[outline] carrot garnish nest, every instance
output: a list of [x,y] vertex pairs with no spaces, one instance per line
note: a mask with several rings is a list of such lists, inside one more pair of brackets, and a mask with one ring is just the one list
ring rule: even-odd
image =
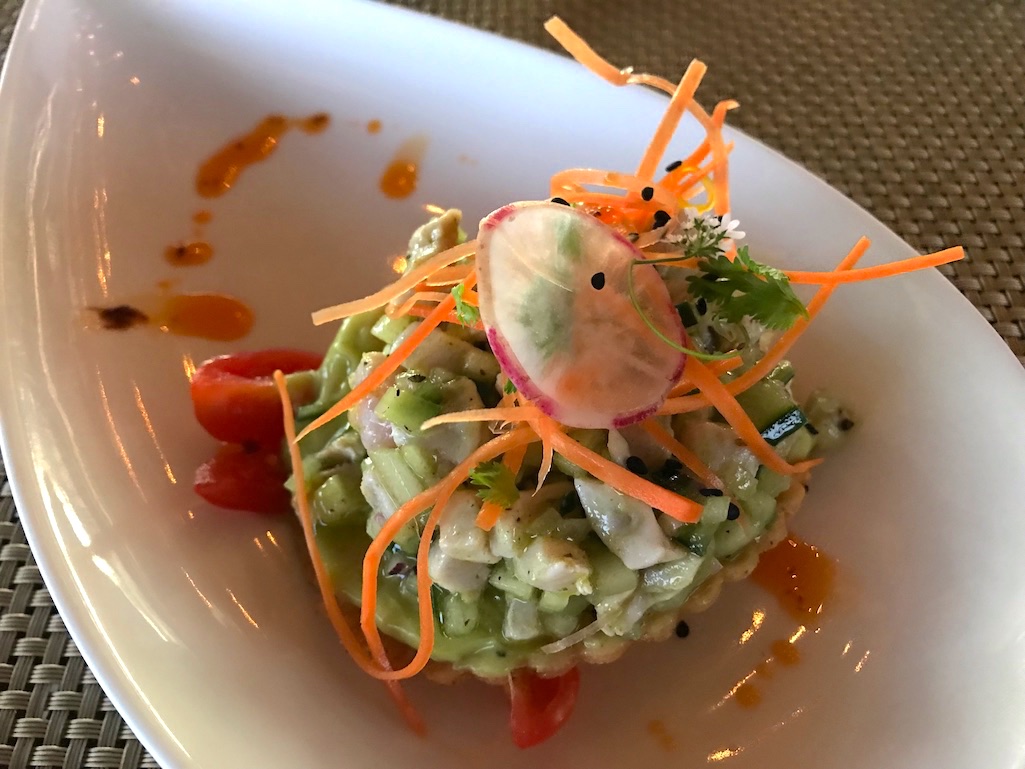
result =
[[[524,668],[554,675],[599,654],[604,639],[644,637],[647,617],[678,611],[696,586],[722,569],[772,525],[779,497],[821,460],[817,455],[854,423],[833,398],[817,393],[801,407],[793,399],[786,355],[840,285],[902,274],[962,259],[960,247],[879,266],[855,267],[870,245],[863,238],[831,272],[785,271],[756,262],[729,210],[730,143],[723,132],[732,100],[706,111],[694,100],[707,67],[695,59],[678,83],[616,67],[600,57],[560,19],[552,18],[545,27],[579,63],[613,85],[645,84],[670,95],[665,112],[635,170],[567,169],[550,178],[549,198],[506,205],[483,219],[475,239],[465,238],[456,211],[443,212],[414,235],[401,277],[372,295],[313,313],[314,324],[345,321],[318,375],[320,397],[293,406],[282,376],[277,379],[285,410],[294,496],[325,605],[343,646],[367,673],[387,683],[411,724],[420,725],[397,683],[424,670],[433,659],[496,681]],[[678,125],[689,114],[705,134],[684,158],[666,158]],[[416,651],[401,664],[386,645],[381,630]],[[349,626],[335,591],[361,608],[359,628]],[[341,520],[358,533],[345,540],[329,535]],[[361,569],[342,568],[353,546],[360,552]],[[805,284],[819,287],[806,304],[792,286]]]

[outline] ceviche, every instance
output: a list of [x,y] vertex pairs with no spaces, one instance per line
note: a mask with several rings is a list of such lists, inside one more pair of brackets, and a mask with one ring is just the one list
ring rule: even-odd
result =
[[[855,418],[828,392],[796,396],[790,350],[839,286],[939,265],[963,257],[960,248],[880,266],[857,267],[869,244],[863,238],[827,272],[787,271],[759,262],[730,212],[729,161],[732,146],[722,131],[732,100],[705,111],[694,98],[706,67],[694,60],[678,83],[614,67],[599,57],[557,17],[546,28],[581,64],[614,85],[640,84],[667,92],[669,104],[634,170],[575,168],[555,173],[540,199],[513,202],[472,224],[458,210],[440,210],[412,234],[396,280],[371,295],[313,313],[314,323],[341,323],[325,355],[278,349],[216,358],[200,367],[191,384],[197,418],[226,447],[197,473],[196,490],[214,504],[263,511],[295,507],[326,610],[344,648],[366,673],[386,683],[412,726],[422,729],[421,720],[400,689],[401,681],[421,673],[444,683],[467,674],[508,688],[514,741],[525,748],[553,735],[573,711],[582,664],[612,662],[633,643],[667,638],[685,614],[708,607],[725,583],[747,577],[763,552],[780,542],[804,496],[809,472],[855,425]],[[677,127],[687,113],[703,128],[703,139],[684,156],[665,156]],[[800,301],[795,284],[818,287],[807,302]]]

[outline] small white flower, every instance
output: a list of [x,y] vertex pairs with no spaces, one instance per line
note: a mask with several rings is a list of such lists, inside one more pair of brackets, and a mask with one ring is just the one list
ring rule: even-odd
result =
[[728,239],[734,241],[740,240],[745,237],[746,233],[738,229],[740,222],[736,219],[729,219],[730,215],[727,211],[721,218],[716,229],[723,235],[724,239]]

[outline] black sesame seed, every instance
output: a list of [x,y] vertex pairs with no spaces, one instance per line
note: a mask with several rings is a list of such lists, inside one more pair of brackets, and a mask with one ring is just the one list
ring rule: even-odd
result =
[[682,165],[682,160],[677,160],[672,162],[665,167],[665,172],[670,173],[678,168]]
[[630,242],[636,242],[639,238],[639,234],[635,232],[630,232],[632,233],[628,233],[627,238]]
[[592,214],[594,217],[599,218],[601,217],[602,213],[600,209],[598,209],[594,211],[593,210]]
[[570,205],[568,201],[561,197],[554,197],[550,199],[552,203],[568,206]]
[[503,650],[497,650],[496,652],[496,656],[500,658],[502,658],[506,657],[506,652]]
[[704,497],[719,497],[723,496],[723,492],[721,490],[714,488],[703,488],[699,490],[699,494]]
[[655,212],[653,220],[653,229],[664,227],[671,219],[671,215],[664,210],[660,209]]
[[631,472],[637,475],[646,475],[648,471],[646,463],[639,457],[632,455],[626,459],[626,468]]
[[699,315],[705,315],[707,312],[707,301],[703,298],[699,298],[695,305],[697,311]]
[[258,452],[260,448],[260,444],[253,440],[249,439],[243,441],[241,445],[242,449],[245,454],[253,454]]
[[684,638],[688,637],[690,633],[690,629],[688,623],[684,621],[680,621],[676,626],[675,631],[676,636],[680,638]]
[[806,428],[809,433],[814,436],[819,434],[818,430],[812,423],[807,423]]
[[845,417],[840,420],[838,425],[840,429],[845,432],[850,430],[856,425],[850,418]]
[[606,280],[604,272],[597,272],[592,275],[590,282],[593,288],[597,290],[600,290],[604,288]]
[[641,196],[644,201],[648,201],[652,200],[654,193],[654,189],[650,186],[645,186],[641,191]]
[[683,467],[682,463],[674,458],[669,458],[664,464],[662,470],[667,473],[679,472]]
[[738,519],[740,514],[740,508],[735,503],[731,502],[729,505],[727,513],[727,520],[733,521]]
[[422,374],[416,373],[415,374],[411,374],[408,378],[409,381],[413,383],[421,383],[426,381],[426,377]]

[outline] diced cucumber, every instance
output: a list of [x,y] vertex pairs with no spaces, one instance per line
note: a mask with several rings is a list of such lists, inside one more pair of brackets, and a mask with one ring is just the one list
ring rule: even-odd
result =
[[412,316],[403,316],[394,318],[390,318],[386,315],[382,315],[374,324],[371,329],[371,334],[383,343],[388,344],[392,343],[413,321]]
[[759,430],[763,431],[770,427],[785,414],[793,410],[796,405],[785,384],[774,379],[766,378],[757,382],[748,389],[737,396],[737,400]]
[[784,384],[788,384],[793,378],[795,374],[795,368],[789,360],[784,360],[779,362],[768,375],[769,378]]
[[647,590],[661,594],[666,595],[679,593],[689,587],[694,580],[703,561],[703,557],[689,553],[682,558],[675,561],[657,565],[644,570],[642,578],[642,583]]
[[761,435],[770,445],[774,446],[806,425],[807,419],[800,407],[796,406],[783,414],[761,431]]
[[398,382],[384,393],[374,410],[380,418],[395,424],[412,433],[418,432],[423,423],[441,413],[443,395],[440,386],[426,381],[414,384],[404,381]]
[[492,570],[488,582],[495,588],[515,598],[526,601],[531,599],[534,595],[534,588],[518,578],[512,571],[507,562],[502,562]]
[[440,613],[442,628],[446,635],[453,637],[465,636],[473,632],[477,628],[480,617],[480,601],[474,598],[467,598],[461,595],[445,592],[441,600]]
[[337,473],[330,476],[317,488],[313,495],[312,503],[318,522],[325,525],[362,522],[369,511],[369,506],[359,488],[360,474],[358,466],[346,465],[341,467]]
[[728,558],[736,553],[752,541],[757,532],[753,531],[745,514],[741,513],[738,519],[723,524],[716,533],[714,540],[715,555],[720,558]]
[[589,540],[585,545],[585,550],[592,568],[591,580],[593,589],[590,599],[594,604],[609,597],[631,592],[636,589],[639,583],[639,577],[637,572],[629,568],[613,553],[597,540]]
[[417,443],[408,443],[400,448],[403,459],[410,468],[425,484],[430,485],[436,482],[437,462],[433,454]]
[[374,467],[381,484],[396,503],[401,505],[408,501],[421,492],[426,488],[423,482],[410,467],[404,459],[400,449],[381,449],[369,452],[369,457]]
[[774,496],[759,490],[744,501],[744,510],[750,518],[751,523],[760,533],[775,518],[776,508],[776,500]]
[[[454,374],[465,376],[476,382],[493,384],[501,368],[493,354],[484,351],[439,329],[434,329],[427,337],[409,356],[404,363],[407,369],[426,372],[435,369],[443,369]],[[405,339],[412,330],[412,326],[402,332],[396,340],[396,344]]]
[[592,531],[590,523],[586,518],[564,518],[552,508],[548,508],[529,524],[525,530],[528,536],[551,536],[576,542],[580,542],[588,536]]
[[543,612],[560,612],[566,609],[568,605],[570,597],[576,594],[573,591],[567,590],[561,591],[543,591],[538,603],[539,610]]
[[719,527],[726,521],[731,500],[727,496],[708,497],[704,506],[701,519],[695,523],[685,524],[679,527],[675,533],[675,539],[685,546],[690,552],[698,556],[706,555]]
[[790,463],[806,459],[814,448],[821,447],[819,440],[822,436],[815,437],[806,429],[802,429],[793,433],[776,445],[777,452]]
[[541,612],[540,617],[543,628],[550,634],[558,638],[564,638],[579,629],[581,618],[581,608],[575,608],[572,600],[565,610],[558,612]]
[[779,496],[782,492],[789,488],[791,481],[790,477],[775,472],[765,466],[761,466],[757,474],[758,491],[774,498]]

